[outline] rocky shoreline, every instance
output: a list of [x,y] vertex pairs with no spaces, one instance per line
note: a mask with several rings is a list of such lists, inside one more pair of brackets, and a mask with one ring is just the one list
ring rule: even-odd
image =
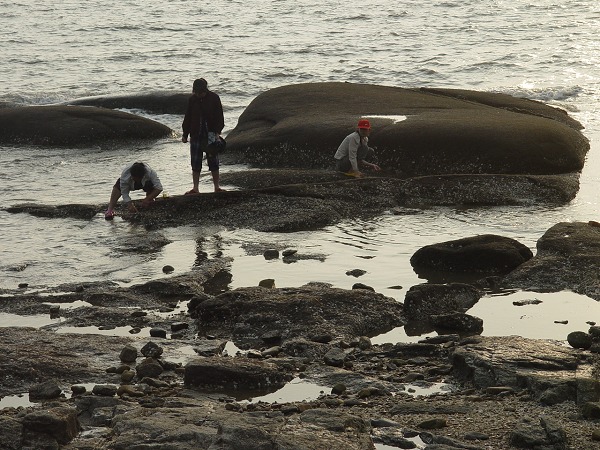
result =
[[[489,276],[474,284],[423,285],[400,303],[359,284],[349,291],[311,283],[300,288],[250,287],[227,291],[227,261],[217,259],[190,273],[123,289],[107,282],[55,287],[53,294],[6,293],[0,300],[0,312],[23,315],[52,314],[60,316],[62,321],[39,328],[0,328],[3,347],[0,368],[3,378],[0,395],[26,394],[34,404],[0,409],[0,447],[8,449],[208,449],[293,448],[368,449],[379,448],[472,449],[600,449],[598,362],[596,326],[583,331],[591,344],[581,346],[517,337],[483,337],[478,330],[466,327],[469,308],[491,284],[508,286],[517,272],[548,264],[564,275],[557,287],[574,276],[541,251],[504,276]],[[581,254],[582,238],[592,250],[600,240],[600,227],[582,223],[558,225],[539,242],[552,241],[555,255],[560,248],[566,260]],[[413,344],[405,343],[373,345],[369,338],[416,319],[430,320],[439,335]],[[253,401],[292,383],[319,386],[320,393],[294,401]],[[129,328],[129,336],[60,332],[64,327]],[[572,238],[560,245],[552,236],[564,236],[567,228]],[[225,351],[227,342],[236,343],[237,355]],[[445,319],[438,322],[432,321],[431,306]],[[85,306],[68,308],[76,300]]]
[[[2,291],[0,313],[61,318],[46,327],[1,327],[0,397],[28,396],[26,405],[0,409],[0,448],[9,450],[182,449],[386,449],[395,448],[497,450],[503,449],[572,450],[600,448],[600,385],[598,381],[600,331],[590,317],[590,328],[564,338],[570,342],[481,336],[485,323],[467,312],[485,293],[504,288],[538,291],[571,290],[600,300],[600,223],[556,223],[538,242],[536,256],[517,242],[498,236],[473,236],[424,248],[410,262],[421,272],[452,271],[473,275],[474,283],[425,284],[410,288],[402,304],[357,282],[350,291],[312,282],[298,288],[276,288],[274,280],[263,280],[260,285],[229,290],[228,259],[217,256],[188,273],[125,288],[106,282],[57,286],[33,293],[22,288]],[[229,138],[224,161],[251,163],[264,168],[223,174],[221,182],[235,188],[227,192],[162,198],[140,214],[121,217],[152,230],[196,224],[279,232],[315,229],[350,218],[416,213],[414,208],[448,205],[561,205],[575,198],[588,144],[579,124],[562,111],[535,102],[494,94],[455,90],[413,90],[375,86],[328,83],[280,88],[260,96],[245,112]],[[0,109],[1,142],[18,145],[29,130],[28,119],[44,124],[33,138],[36,145],[73,145],[85,131],[87,138],[106,142],[169,137],[173,132],[160,124],[106,108],[141,106],[175,115],[186,98],[182,95],[154,94],[142,97],[82,99],[75,105]],[[373,111],[383,114],[372,121],[379,129],[379,153],[387,168],[384,174],[355,180],[322,168],[331,161],[331,149],[364,111],[362,97],[371,99]],[[100,214],[106,205],[23,205],[4,208],[10,213],[86,221]],[[372,344],[371,338],[395,328],[423,323],[439,335],[416,343]],[[265,395],[295,384],[303,393],[298,400],[261,401]],[[321,129],[319,143],[305,142],[315,128]],[[311,95],[316,99],[308,121],[304,106]],[[168,243],[160,239],[143,243],[147,248],[160,248]],[[281,249],[263,249],[270,258],[279,258]],[[411,117],[400,124],[390,118],[402,113]],[[100,333],[119,329],[128,330],[117,337]],[[288,248],[283,258],[303,257]]]

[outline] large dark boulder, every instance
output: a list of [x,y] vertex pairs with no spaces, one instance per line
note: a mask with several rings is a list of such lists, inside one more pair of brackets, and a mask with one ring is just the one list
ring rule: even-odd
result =
[[518,288],[527,290],[547,292],[555,292],[563,290],[570,290],[600,300],[600,224],[595,222],[586,223],[582,222],[561,222],[552,227],[538,240],[536,256],[521,265],[504,278],[503,285],[508,288]]
[[404,300],[404,314],[410,320],[427,320],[434,315],[456,313],[464,313],[478,302],[483,293],[476,288],[470,285],[461,283],[441,284],[432,284],[429,283],[412,286],[407,292]]
[[531,250],[526,246],[511,238],[489,234],[470,237],[428,245],[417,250],[410,259],[411,264],[417,273],[426,273],[430,271],[465,272],[470,272],[490,274],[506,274],[534,256]]
[[75,146],[134,140],[157,139],[172,135],[172,131],[169,127],[149,119],[136,115],[110,109],[78,106],[29,106],[14,108],[0,108],[0,144],[24,144],[54,146]]
[[264,333],[277,331],[283,342],[297,338],[310,339],[314,336],[330,335],[349,340],[363,335],[374,336],[405,324],[402,314],[403,309],[402,304],[391,298],[365,289],[344,290],[316,284],[310,284],[302,287],[272,289],[259,287],[237,288],[201,302],[191,313],[200,327],[214,335],[234,335],[237,342],[243,342],[254,346],[263,344],[261,337]]
[[[359,117],[369,117],[373,127],[370,145],[376,147],[380,165],[387,171],[408,176],[435,174],[472,174],[485,173],[508,174],[554,174],[580,171],[590,144],[580,131],[581,125],[561,110],[533,101],[500,94],[448,89],[408,89],[396,87],[334,82],[291,85],[272,89],[257,96],[242,114],[235,128],[228,134],[228,152],[237,153],[240,160],[263,166],[318,167],[332,166],[334,153],[342,139],[353,130]],[[406,116],[406,120],[398,121],[398,116]]]

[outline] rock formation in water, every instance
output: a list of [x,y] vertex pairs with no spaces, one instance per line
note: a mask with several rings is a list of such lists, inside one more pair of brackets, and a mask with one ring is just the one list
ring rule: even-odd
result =
[[344,137],[353,130],[359,118],[368,118],[373,126],[369,144],[376,148],[379,163],[386,172],[411,176],[442,174],[558,174],[580,171],[590,144],[580,131],[583,127],[563,111],[534,101],[500,94],[448,89],[408,89],[397,87],[333,82],[300,84],[275,88],[257,96],[241,115],[237,125],[228,135],[228,151],[238,153],[240,160],[266,167],[282,166],[293,167],[324,167],[333,165],[333,154]]
[[78,147],[85,145],[100,145],[104,143],[154,139],[163,138],[172,135],[172,130],[168,127],[155,121],[136,115],[124,112],[101,108],[78,106],[26,106],[28,107],[0,108],[0,144],[7,145],[73,146]]

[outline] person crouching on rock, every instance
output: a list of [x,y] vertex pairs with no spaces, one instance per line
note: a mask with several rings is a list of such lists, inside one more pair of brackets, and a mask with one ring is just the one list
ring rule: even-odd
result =
[[105,220],[112,220],[115,214],[114,209],[119,198],[123,196],[123,204],[128,207],[129,212],[134,213],[138,211],[131,199],[129,195],[130,191],[143,189],[146,193],[146,197],[141,203],[141,207],[148,207],[162,191],[163,187],[157,174],[149,165],[141,162],[136,162],[124,168],[119,179],[116,182],[113,187],[108,207],[105,213]]
[[374,150],[368,146],[368,140],[371,130],[370,122],[365,119],[361,119],[358,123],[356,131],[346,136],[338,148],[334,156],[336,163],[336,170],[351,176],[360,177],[364,176],[359,169],[359,165],[378,172],[382,169],[377,165],[366,160],[374,157]]

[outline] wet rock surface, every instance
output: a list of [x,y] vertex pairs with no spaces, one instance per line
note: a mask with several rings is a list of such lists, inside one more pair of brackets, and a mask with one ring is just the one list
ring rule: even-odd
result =
[[[591,436],[597,427],[594,405],[600,403],[597,354],[589,350],[572,348],[557,342],[511,337],[464,336],[447,333],[415,343],[373,345],[369,338],[384,329],[404,324],[406,306],[367,289],[340,290],[323,284],[311,284],[298,288],[250,287],[212,294],[204,290],[226,266],[217,262],[191,273],[121,289],[109,283],[90,284],[69,293],[64,285],[55,296],[36,294],[3,295],[0,311],[23,314],[50,313],[48,303],[66,304],[78,299],[92,306],[59,310],[62,320],[43,329],[7,327],[0,329],[3,350],[0,356],[1,396],[29,393],[30,405],[0,409],[0,442],[5,448],[126,449],[142,446],[157,448],[291,448],[372,449],[376,443],[405,448],[462,448],[507,449],[533,445],[569,449],[596,448]],[[479,299],[479,290],[473,287],[460,285],[436,294],[436,285],[420,295],[433,301],[445,295],[448,315],[459,314]],[[265,401],[261,398],[290,383],[319,386],[319,392],[294,400]],[[120,336],[60,332],[70,326],[93,326],[103,330],[118,326],[146,331]],[[148,329],[165,329],[164,337],[152,337]],[[235,342],[238,352],[226,352],[227,342]],[[598,335],[592,326],[589,335]]]
[[389,172],[409,176],[445,174],[555,174],[580,171],[590,144],[580,132],[582,126],[561,110],[533,101],[500,94],[448,89],[407,89],[396,87],[332,82],[296,84],[272,89],[257,96],[240,116],[238,123],[228,136],[228,151],[237,154],[240,161],[267,167],[316,167],[333,166],[332,151],[353,128],[359,118],[368,115],[373,127],[370,144],[376,147],[379,165]]
[[595,222],[561,222],[552,227],[537,241],[537,253],[533,258],[523,264],[507,275],[502,284],[507,286],[529,290],[543,290],[552,292],[567,289],[583,294],[600,301],[600,225]]
[[[248,228],[265,232],[289,232],[316,229],[337,223],[348,218],[361,217],[366,218],[408,207],[428,207],[434,205],[461,205],[473,203],[490,205],[507,204],[556,204],[561,197],[555,189],[547,190],[544,183],[537,181],[531,184],[531,190],[537,190],[537,196],[519,186],[515,186],[508,201],[502,200],[489,193],[496,186],[503,191],[511,188],[489,176],[483,176],[479,188],[469,187],[464,189],[463,195],[444,187],[452,177],[420,177],[430,179],[437,194],[429,195],[422,190],[414,192],[411,179],[390,178],[376,176],[359,179],[351,179],[334,171],[318,170],[266,169],[221,174],[221,184],[239,189],[216,193],[203,193],[196,195],[176,195],[166,198],[159,198],[148,208],[137,214],[129,214],[125,211],[116,211],[126,220],[144,225],[149,230],[193,224],[217,226],[229,228]],[[13,214],[26,213],[39,217],[60,218],[69,217],[82,220],[89,220],[99,216],[106,209],[106,205],[73,204],[61,205],[20,204],[7,207],[6,211]],[[577,191],[576,184],[568,188],[569,193],[564,197],[565,201],[572,199]],[[565,175],[565,180],[573,180],[573,175]],[[557,179],[563,176],[539,176]],[[485,186],[487,181],[493,181],[493,185]]]
[[410,260],[411,264],[418,274],[437,271],[444,272],[478,272],[491,275],[500,274],[506,274],[533,257],[531,250],[526,246],[513,239],[501,236],[491,235],[479,235],[477,236],[433,244],[421,248],[414,253]]

